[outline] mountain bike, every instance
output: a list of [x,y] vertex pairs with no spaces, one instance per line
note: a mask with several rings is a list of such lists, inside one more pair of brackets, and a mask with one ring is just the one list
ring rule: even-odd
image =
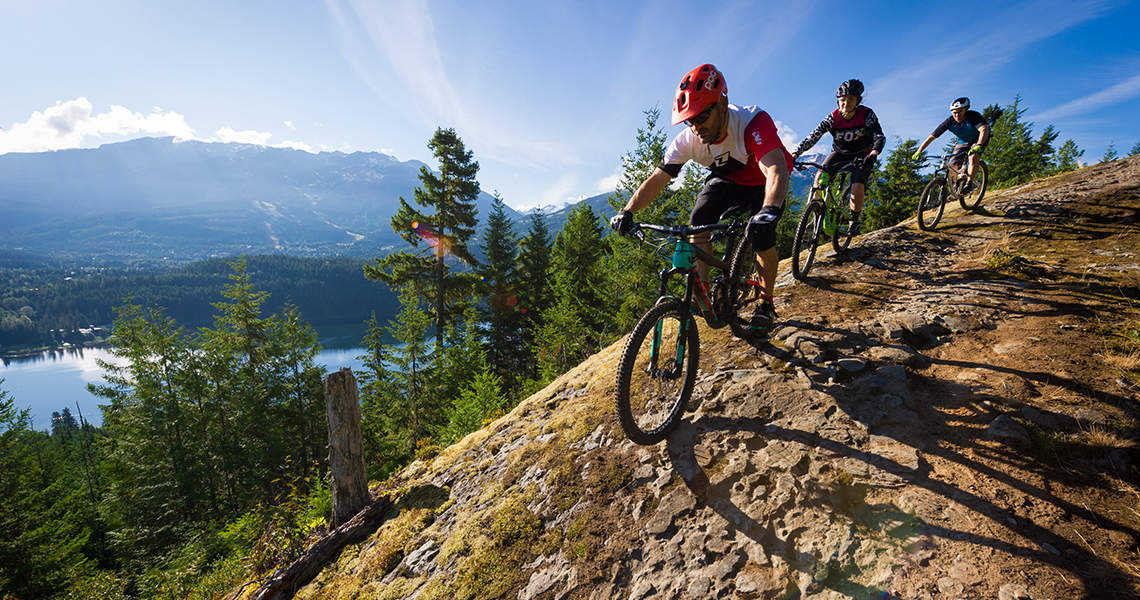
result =
[[813,185],[796,228],[793,244],[792,265],[793,276],[798,280],[805,279],[813,265],[820,237],[824,234],[831,238],[833,248],[837,254],[844,252],[857,232],[850,230],[852,187],[850,169],[860,168],[863,158],[858,158],[838,167],[829,169],[818,163],[805,161],[795,163],[795,168],[800,171],[813,166],[821,171],[821,175]]
[[957,199],[964,210],[972,210],[981,205],[988,183],[988,166],[984,161],[979,159],[979,169],[975,175],[974,187],[969,193],[962,193],[966,184],[965,171],[955,167],[951,163],[952,159],[965,154],[967,149],[952,154],[928,156],[925,160],[941,160],[940,164],[923,191],[916,209],[918,225],[924,231],[934,230],[943,214],[946,201]]
[[[755,253],[745,233],[749,213],[737,208],[721,217],[731,222],[689,227],[673,227],[634,222],[632,234],[644,243],[655,246],[657,254],[671,262],[670,266],[661,270],[658,298],[654,306],[643,315],[631,331],[620,360],[615,395],[615,406],[623,432],[636,444],[649,445],[660,442],[679,424],[692,392],[699,362],[699,342],[696,315],[700,315],[711,328],[718,329],[728,325],[737,337],[747,337],[748,331],[739,315],[742,308],[760,299],[762,285]],[[691,235],[712,232],[710,244],[724,243],[723,257],[719,258],[688,241]],[[695,266],[696,258],[722,273],[707,282],[703,280]],[[676,274],[684,277],[684,291],[681,297],[670,294],[670,282]]]

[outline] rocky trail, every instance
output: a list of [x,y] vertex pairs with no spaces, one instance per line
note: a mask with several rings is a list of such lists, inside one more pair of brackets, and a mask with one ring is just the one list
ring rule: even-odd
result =
[[624,439],[611,408],[615,373],[624,339],[590,358],[505,416],[429,461],[416,462],[380,488],[398,498],[393,517],[365,542],[349,549],[296,596],[300,598],[555,598],[1055,599],[1140,597],[1140,229],[1140,158],[1131,158],[987,195],[983,210],[970,214],[951,206],[936,232],[920,232],[912,221],[857,238],[841,258],[825,254],[806,283],[782,279],[777,307],[781,324],[768,343],[752,345],[701,325],[701,367],[690,413],[666,443],[639,447]]

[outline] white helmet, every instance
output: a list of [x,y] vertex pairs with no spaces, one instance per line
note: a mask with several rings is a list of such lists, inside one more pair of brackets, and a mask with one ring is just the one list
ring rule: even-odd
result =
[[961,109],[970,109],[970,102],[969,98],[965,97],[960,97],[952,102],[949,108],[950,110]]

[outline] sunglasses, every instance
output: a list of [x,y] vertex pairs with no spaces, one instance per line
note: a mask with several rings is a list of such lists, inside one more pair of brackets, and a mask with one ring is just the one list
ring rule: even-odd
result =
[[718,104],[714,103],[704,110],[686,121],[687,124],[694,126],[700,125],[709,119],[716,108]]

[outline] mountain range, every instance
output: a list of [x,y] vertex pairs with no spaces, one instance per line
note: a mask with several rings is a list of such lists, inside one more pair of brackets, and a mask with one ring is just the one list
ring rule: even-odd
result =
[[[107,263],[179,263],[219,256],[278,253],[300,256],[378,256],[404,246],[404,242],[391,230],[390,220],[401,196],[410,201],[419,182],[418,173],[425,163],[414,160],[402,161],[380,152],[309,152],[248,144],[184,141],[168,138],[144,138],[92,148],[36,153],[11,153],[0,156],[0,249],[64,260]],[[542,211],[552,235],[557,235],[573,207],[585,202],[605,220],[614,213],[605,192],[555,210]],[[528,215],[506,207],[518,235],[526,231]],[[482,191],[477,200],[480,223],[484,222],[494,199]],[[796,172],[793,185],[797,191],[806,186],[806,176]]]
[[[5,248],[58,257],[98,257],[110,262],[158,259],[178,262],[234,254],[346,255],[369,256],[385,253],[404,243],[391,231],[390,220],[401,196],[410,200],[419,181],[420,161],[401,161],[379,152],[323,152],[318,154],[246,144],[181,141],[169,138],[141,138],[95,148],[0,156],[0,226]],[[477,201],[481,220],[489,210],[493,197],[481,192]],[[511,218],[522,219],[523,215],[507,207]]]

